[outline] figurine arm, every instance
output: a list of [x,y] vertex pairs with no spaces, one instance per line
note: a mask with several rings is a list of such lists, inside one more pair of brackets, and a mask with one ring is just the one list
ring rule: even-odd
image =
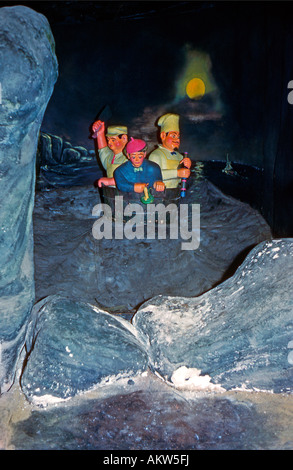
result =
[[115,179],[113,178],[103,177],[98,180],[98,187],[102,188],[102,185],[109,186],[115,186]]
[[191,159],[188,157],[184,157],[180,162],[180,164],[183,164],[186,168],[190,169],[191,167],[191,163],[192,165]]
[[191,165],[191,161],[189,157],[184,157],[180,162],[181,168],[178,169],[177,173],[178,177],[183,178],[189,178],[191,172],[190,171]]
[[134,186],[134,192],[138,193],[142,193],[144,190],[144,188],[148,186],[148,183],[135,183]]
[[161,192],[165,190],[165,185],[162,180],[163,180],[162,172],[160,167],[156,162],[152,162],[151,164],[150,162],[151,168],[151,174],[152,176],[150,180],[150,183],[155,190],[159,192]]
[[177,176],[180,178],[189,178],[190,174],[190,170],[187,168],[181,168],[177,170]]
[[113,176],[118,190],[125,192],[133,192],[134,190],[134,183],[129,182],[121,170],[119,171],[117,171],[121,168],[119,166],[114,172]]
[[165,184],[161,181],[156,181],[153,186],[153,187],[156,191],[161,192],[165,190]]
[[105,125],[103,121],[97,120],[99,121],[95,121],[92,127],[93,132],[96,133],[98,148],[99,149],[103,149],[101,148],[107,147],[107,142],[105,134]]

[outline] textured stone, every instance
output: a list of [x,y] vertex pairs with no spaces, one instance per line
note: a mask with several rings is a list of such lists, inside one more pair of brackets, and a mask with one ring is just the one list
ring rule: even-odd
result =
[[81,153],[77,150],[73,148],[66,148],[62,153],[62,163],[69,163],[76,162],[80,161],[81,157]]
[[2,93],[0,111],[0,189],[1,199],[0,222],[0,392],[8,389],[14,379],[17,361],[24,342],[26,322],[34,301],[33,237],[32,232],[32,214],[34,202],[36,153],[39,131],[45,110],[57,78],[57,62],[54,49],[54,40],[47,19],[29,8],[22,6],[0,8],[0,80]]
[[[148,238],[116,239],[113,223],[113,239],[96,240],[92,234],[92,228],[97,218],[91,215],[95,205],[101,202],[98,191],[93,186],[57,188],[37,193],[34,212],[36,288],[37,299],[59,293],[95,304],[108,311],[130,313],[145,301],[157,295],[183,295],[193,297],[209,290],[221,281],[238,266],[252,246],[271,237],[270,229],[260,214],[248,205],[225,195],[208,181],[194,181],[186,198],[188,203],[200,204],[200,246],[194,250],[181,250],[183,238],[171,239],[168,232],[165,240]],[[58,175],[54,175],[54,181],[60,185],[63,177],[57,180]],[[67,180],[72,181],[67,173]]]
[[219,384],[226,389],[238,387],[253,388],[278,392],[293,391],[293,370],[291,358],[293,331],[293,280],[292,276],[293,264],[293,239],[281,239],[261,243],[252,250],[233,276],[215,288],[198,297],[192,298],[159,296],[149,301],[140,308],[133,318],[133,324],[140,334],[148,351],[152,368],[169,382],[184,365],[191,373],[185,375],[187,389],[190,385],[199,370],[204,381],[207,374],[214,384]]
[[52,167],[53,170],[57,165],[64,164],[63,171],[66,175],[66,165],[71,163],[84,162],[93,160],[94,154],[93,154],[85,148],[80,146],[73,147],[69,142],[63,140],[61,137],[43,132],[40,131],[37,155],[37,162],[39,169],[43,166]]
[[28,360],[21,379],[21,386],[26,396],[36,403],[45,405],[49,403],[70,398],[78,394],[89,390],[98,385],[107,383],[125,376],[131,377],[146,370],[148,366],[148,357],[143,344],[137,339],[135,330],[131,324],[125,320],[111,315],[88,304],[57,296],[51,296],[36,304],[33,310],[26,342],[26,347],[29,353]]

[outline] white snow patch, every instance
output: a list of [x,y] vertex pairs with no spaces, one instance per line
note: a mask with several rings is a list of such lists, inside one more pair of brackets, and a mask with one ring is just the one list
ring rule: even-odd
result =
[[236,387],[231,390],[234,391],[247,392],[251,393],[255,392],[264,393],[269,393],[274,394],[273,390],[261,389],[254,387],[248,387],[244,384],[242,384],[241,387]]
[[211,391],[209,390],[216,391],[226,391],[221,386],[210,383],[211,379],[208,375],[203,375],[205,376],[200,375],[202,371],[195,368],[188,368],[185,366],[183,366],[174,371],[172,375],[171,380],[175,387],[181,389],[197,391]]
[[66,398],[62,398],[47,394],[40,396],[34,396],[32,401],[34,405],[45,407],[70,400],[70,397],[65,399]]

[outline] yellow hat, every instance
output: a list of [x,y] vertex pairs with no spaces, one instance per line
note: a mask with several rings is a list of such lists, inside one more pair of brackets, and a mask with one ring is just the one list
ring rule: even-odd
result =
[[158,124],[161,128],[161,132],[166,132],[175,131],[179,132],[179,116],[180,115],[176,114],[167,113],[159,118],[158,123]]
[[128,131],[126,126],[122,126],[118,125],[120,126],[109,126],[107,129],[106,137],[107,136],[111,136],[123,134],[127,134]]

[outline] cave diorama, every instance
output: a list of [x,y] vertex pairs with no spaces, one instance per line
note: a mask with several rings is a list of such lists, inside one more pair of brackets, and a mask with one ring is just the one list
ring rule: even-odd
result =
[[121,463],[110,451],[156,451],[181,452],[181,464],[189,465],[193,450],[289,450],[293,448],[293,173],[293,29],[288,4],[283,2],[117,1],[0,2],[0,444],[1,450],[98,450]]

